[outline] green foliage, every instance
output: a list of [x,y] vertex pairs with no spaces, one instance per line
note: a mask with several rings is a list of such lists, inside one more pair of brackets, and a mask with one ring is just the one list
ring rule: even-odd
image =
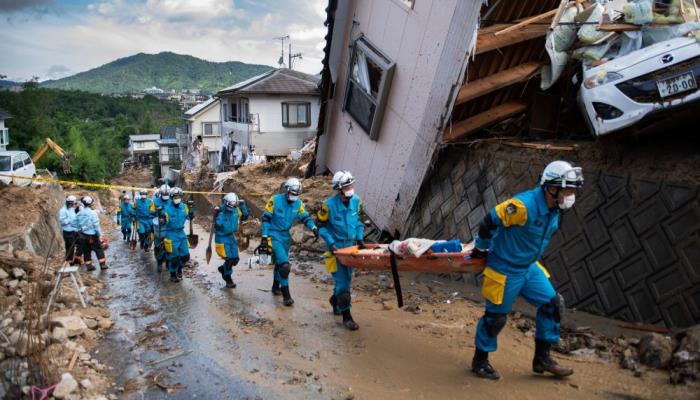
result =
[[164,52],[154,55],[141,53],[114,61],[97,68],[58,80],[42,82],[41,87],[64,89],[74,89],[100,93],[116,93],[139,92],[154,86],[167,90],[181,91],[187,89],[200,89],[207,93],[213,93],[226,87],[270,70],[270,66],[242,63],[237,61],[220,63],[207,61],[190,56],[177,54],[169,52]]
[[[10,149],[26,150],[31,154],[39,148],[47,137],[52,139],[71,155],[72,174],[66,178],[86,181],[103,182],[119,173],[121,163],[128,155],[128,137],[132,134],[160,133],[161,127],[181,123],[181,113],[176,104],[158,100],[147,95],[144,99],[118,98],[77,91],[66,91],[29,87],[19,93],[0,91],[0,108],[6,109],[13,117],[4,122],[10,130]],[[62,175],[61,160],[52,153],[47,153],[36,168],[47,168]]]

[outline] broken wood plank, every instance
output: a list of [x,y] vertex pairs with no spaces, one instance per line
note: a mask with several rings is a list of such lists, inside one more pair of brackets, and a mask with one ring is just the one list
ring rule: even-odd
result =
[[538,72],[542,64],[538,62],[529,62],[495,73],[484,78],[469,82],[462,86],[459,92],[456,100],[456,104],[460,104],[479,97],[505,87],[527,80]]
[[495,32],[484,32],[480,29],[477,36],[477,42],[475,55],[523,42],[529,40],[545,36],[548,28],[546,25],[529,25],[518,30],[495,36]]
[[641,28],[641,26],[632,24],[622,23],[606,23],[597,27],[597,31],[612,32],[635,31],[639,31]]
[[504,34],[510,32],[514,31],[538,21],[542,20],[555,15],[559,9],[553,9],[547,12],[522,20],[522,21],[494,33],[494,36],[499,36]]
[[539,143],[515,142],[504,141],[503,144],[513,147],[517,147],[535,149],[539,150],[556,151],[565,151],[563,152],[576,151],[578,148],[575,146],[567,146],[555,145]]
[[525,111],[527,104],[519,101],[509,101],[509,102],[499,105],[487,111],[480,113],[453,125],[450,130],[449,126],[444,132],[443,135],[444,142],[454,142],[470,134],[475,132],[479,129],[503,120],[515,114]]
[[621,328],[636,330],[640,331],[651,332],[662,334],[667,334],[671,332],[671,330],[666,328],[658,327],[653,325],[649,325],[633,323],[624,323],[619,325]]
[[192,353],[193,351],[191,348],[190,350],[184,351],[179,352],[167,357],[157,360],[150,361],[146,363],[149,366],[157,365],[158,364],[167,361],[171,360],[178,357]]
[[68,371],[72,371],[77,361],[79,354],[77,351],[74,351],[74,352],[68,366]]

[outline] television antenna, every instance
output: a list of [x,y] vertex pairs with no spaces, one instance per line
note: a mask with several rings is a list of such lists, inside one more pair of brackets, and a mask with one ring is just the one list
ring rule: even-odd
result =
[[[281,42],[281,54],[278,60],[278,64],[279,68],[283,68],[284,66],[284,41],[290,39],[290,37],[288,34],[286,35],[272,38],[275,40],[280,40]],[[290,52],[291,50],[291,42],[290,44]],[[291,57],[290,60],[291,62]],[[291,69],[291,64],[290,67]]]

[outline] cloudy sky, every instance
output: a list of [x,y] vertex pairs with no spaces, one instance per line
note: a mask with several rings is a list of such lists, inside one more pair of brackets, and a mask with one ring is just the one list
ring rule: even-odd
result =
[[324,25],[326,0],[0,0],[0,75],[5,75],[12,80],[23,81],[37,75],[42,80],[59,78],[100,66],[116,59],[139,53],[155,53],[166,51],[191,55],[211,61],[239,61],[276,66],[280,53],[280,42],[272,38],[287,34],[291,36],[293,52],[303,52],[303,59],[295,61],[295,69],[312,74],[320,72],[325,29]]

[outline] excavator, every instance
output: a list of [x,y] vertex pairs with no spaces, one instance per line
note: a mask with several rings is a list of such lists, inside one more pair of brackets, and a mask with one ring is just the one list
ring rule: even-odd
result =
[[50,138],[45,138],[43,145],[32,155],[32,160],[35,165],[46,153],[49,150],[53,151],[56,155],[62,159],[62,166],[64,174],[71,174],[70,159],[70,154],[64,150]]

